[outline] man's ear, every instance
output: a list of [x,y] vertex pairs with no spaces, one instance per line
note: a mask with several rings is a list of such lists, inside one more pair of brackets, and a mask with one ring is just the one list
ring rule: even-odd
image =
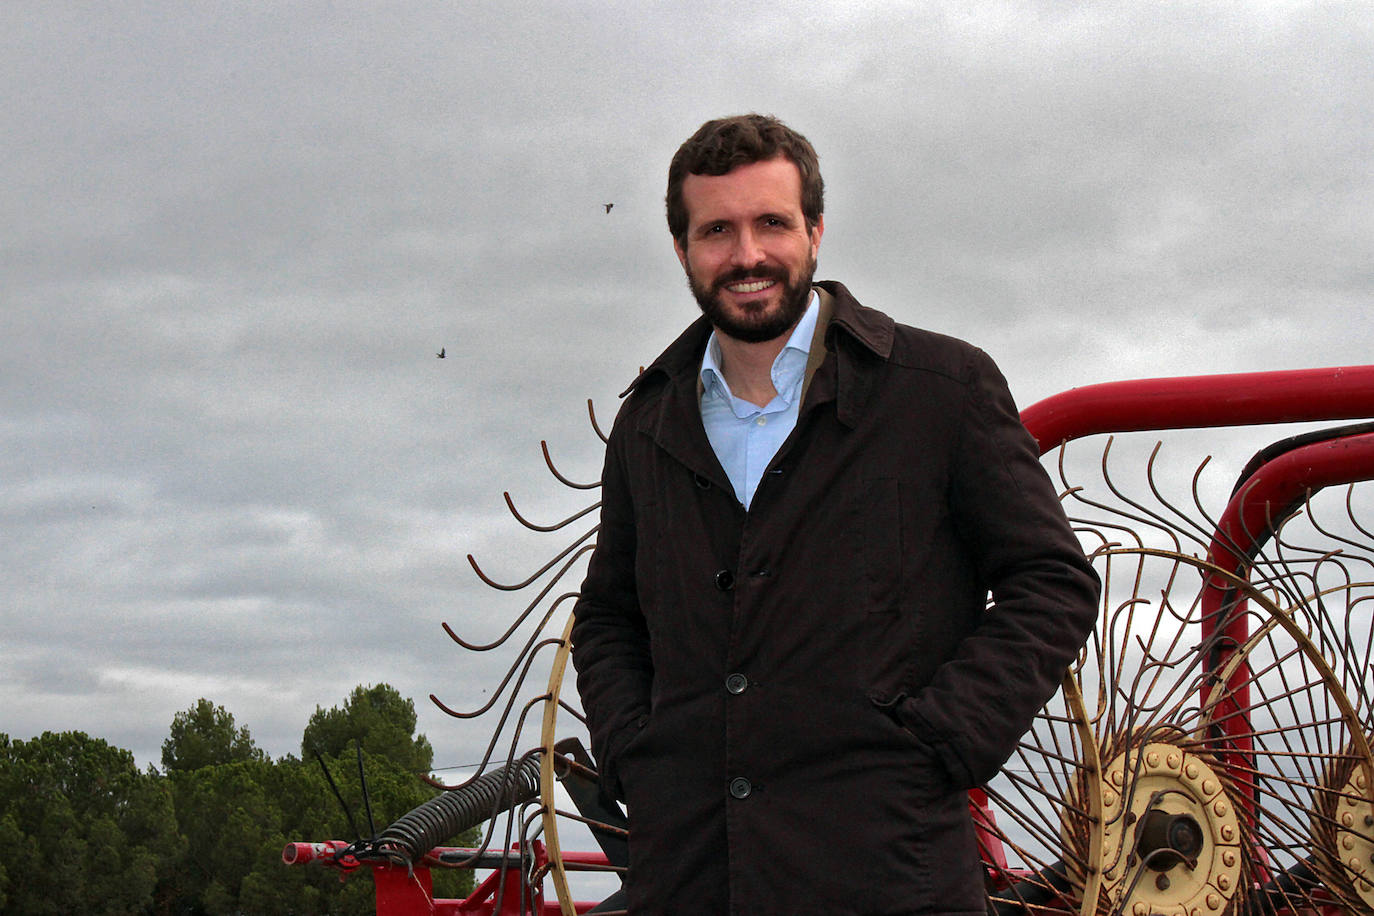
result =
[[817,255],[819,246],[824,230],[824,218],[822,213],[818,218],[815,227],[809,231],[811,246],[811,254],[814,259]]

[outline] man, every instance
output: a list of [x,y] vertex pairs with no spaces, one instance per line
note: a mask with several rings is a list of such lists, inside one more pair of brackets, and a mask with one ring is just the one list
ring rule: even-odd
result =
[[995,774],[1080,647],[1095,620],[1097,585],[999,372],[986,354],[960,341],[904,326],[858,303],[841,283],[811,281],[823,232],[823,187],[814,150],[803,137],[773,118],[751,115],[708,122],[679,149],[670,167],[666,210],[675,248],[703,314],[636,380],[609,436],[598,541],[575,613],[573,656],[603,785],[628,803],[631,859],[625,886],[631,913],[772,914],[984,913],[984,890],[966,792]]

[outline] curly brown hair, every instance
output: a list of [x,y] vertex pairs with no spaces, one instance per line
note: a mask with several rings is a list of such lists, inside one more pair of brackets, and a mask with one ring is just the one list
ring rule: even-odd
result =
[[673,238],[685,249],[689,218],[682,194],[682,186],[687,174],[724,175],[739,166],[784,156],[796,165],[801,175],[801,208],[809,229],[814,229],[822,216],[824,187],[815,150],[806,138],[774,117],[752,113],[707,121],[677,151],[670,164],[666,198],[667,222]]

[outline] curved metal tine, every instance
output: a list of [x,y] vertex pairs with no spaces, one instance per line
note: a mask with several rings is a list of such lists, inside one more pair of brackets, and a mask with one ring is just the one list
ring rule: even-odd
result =
[[[1129,496],[1116,484],[1109,471],[1107,450],[1104,450],[1102,469],[1103,482],[1111,493],[1127,506],[1142,514],[1138,516],[1118,509],[1117,514],[1133,519],[1167,534],[1177,545],[1179,532],[1176,526],[1169,523],[1165,517],[1151,509],[1143,503]],[[1160,445],[1157,441],[1154,451],[1158,451]],[[1151,466],[1154,459],[1152,453]],[[1182,550],[1177,546],[1175,550]]]
[[1098,543],[1096,547],[1085,551],[1090,561],[1098,555],[1115,547],[1121,546],[1120,542],[1111,540],[1099,529],[1081,520],[1075,519],[1070,519],[1075,535],[1082,537],[1088,537],[1096,539]]
[[[1302,508],[1279,524],[1272,534],[1267,548],[1257,552],[1252,568],[1251,580],[1284,596],[1284,600],[1274,602],[1280,605],[1289,605],[1296,609],[1304,604],[1304,595],[1316,590],[1316,573],[1324,560],[1341,553],[1339,547],[1335,550],[1306,547],[1289,538],[1287,532],[1297,526],[1293,523],[1300,518],[1311,524],[1310,493]],[[1302,583],[1311,582],[1310,588]]]
[[1346,509],[1347,517],[1354,528],[1366,537],[1374,541],[1374,532],[1363,526],[1354,511],[1353,500],[1354,484],[1347,486]]
[[573,707],[560,697],[558,703],[559,707],[566,711],[584,725],[588,724],[584,712]]
[[[510,748],[505,757],[506,772],[511,775],[514,771],[517,758],[515,751],[524,728],[526,718],[531,710],[547,697],[547,693],[530,699],[522,708],[517,720],[512,737]],[[486,820],[488,827],[482,844],[466,859],[460,861],[455,867],[470,866],[486,851],[495,832],[495,828],[502,812],[500,804],[504,791],[496,795],[490,815]],[[478,774],[471,778],[475,779],[484,770],[496,741],[499,731],[493,738]],[[508,817],[504,848],[510,849],[510,821]],[[522,761],[535,751],[528,751],[518,757]],[[447,791],[461,787],[464,783],[454,787],[439,786]],[[508,816],[514,809],[507,809]]]
[[1094,533],[1104,544],[1098,549],[1110,551],[1114,549],[1128,546],[1124,540],[1113,540],[1104,532],[1115,532],[1128,535],[1131,542],[1130,546],[1137,548],[1144,548],[1145,544],[1136,531],[1130,527],[1105,520],[1070,516],[1070,522],[1076,526],[1081,526],[1082,530]]
[[[1060,838],[1057,830],[1052,830],[1045,824],[1034,818],[1028,816],[1023,812],[1043,810],[1040,806],[1017,804],[1016,799],[1008,798],[1004,793],[988,786],[985,790],[990,798],[994,798],[998,801],[1000,810],[1006,813],[1027,836],[1033,837],[1045,847],[1052,848],[1057,846]],[[1039,797],[1049,797],[1048,793],[1043,785],[1032,779],[1006,768],[1002,774],[1008,782],[1017,788],[1017,795],[1027,801],[1031,795]]]
[[[1340,563],[1334,563],[1348,576],[1345,582],[1318,590],[1303,599],[1302,606],[1310,624],[1305,629],[1324,657],[1338,664],[1333,665],[1343,688],[1358,710],[1369,710],[1371,697],[1368,669],[1374,640],[1374,629],[1367,620],[1360,627],[1354,620],[1355,606],[1374,599],[1374,594],[1368,594],[1374,583],[1350,579],[1348,570]],[[1327,609],[1330,599],[1337,596],[1343,597],[1344,608],[1338,616]],[[1356,635],[1362,628],[1366,635],[1363,647],[1356,640]]]
[[[1078,502],[1105,512],[1112,516],[1147,525],[1152,528],[1157,528],[1170,537],[1176,545],[1175,549],[1179,549],[1177,535],[1167,527],[1160,528],[1159,524],[1149,518],[1135,515],[1117,506],[1110,505],[1084,495],[1083,487],[1073,487],[1067,493]],[[1116,492],[1112,486],[1108,471],[1108,459],[1116,437],[1108,437],[1101,459],[1101,468],[1103,480],[1107,482],[1108,488]],[[1122,501],[1130,505],[1130,500]],[[1119,499],[1121,494],[1117,493]]]
[[1211,539],[1219,528],[1219,520],[1208,512],[1201,495],[1200,482],[1203,470],[1210,461],[1210,455],[1200,463],[1193,476],[1191,486],[1191,496],[1193,504],[1201,521],[1201,526],[1207,533],[1207,544],[1210,548]]
[[[1307,622],[1306,633],[1317,645],[1324,657],[1338,658],[1349,668],[1356,658],[1351,652],[1353,645],[1350,641],[1350,633],[1346,624],[1351,604],[1358,589],[1371,587],[1374,583],[1358,582],[1350,577],[1348,569],[1338,562],[1332,562],[1345,576],[1345,580],[1339,584],[1322,587],[1321,582],[1331,577],[1314,575],[1314,590],[1302,599],[1300,607],[1304,614],[1298,615],[1299,607],[1289,608],[1285,611],[1295,620]],[[1340,615],[1333,614],[1328,608],[1333,598],[1343,597],[1344,609]]]
[[542,619],[518,654],[508,667],[505,675],[484,706],[469,712],[458,712],[441,703],[436,698],[435,702],[444,711],[453,717],[462,719],[477,718],[492,708],[505,690],[506,686],[529,653],[533,652],[533,645],[542,633],[544,627],[557,609],[566,600],[577,597],[577,593],[566,593],[550,604]]
[[500,583],[492,579],[483,572],[472,554],[467,555],[468,561],[480,579],[486,584],[494,589],[502,591],[515,591],[526,587],[536,580],[584,542],[596,534],[599,529],[598,524],[572,542],[572,543],[526,579],[516,584],[508,584]]
[[538,525],[529,521],[518,512],[508,491],[503,491],[503,497],[513,517],[522,525],[531,530],[539,532],[551,532],[556,531],[600,508],[600,502],[598,501],[558,522],[548,525]]
[[[510,748],[505,759],[506,773],[513,773],[517,757],[515,751],[528,714],[544,697],[534,697],[525,704],[518,717]],[[495,832],[495,826],[502,813],[500,802],[503,793],[496,795],[488,822],[488,842]],[[514,806],[505,810],[506,831],[503,841],[503,850],[510,851],[514,817]],[[484,843],[482,847],[466,860],[459,864],[459,867],[473,864],[488,845]],[[498,883],[499,888],[504,886],[505,875],[508,870],[503,868]],[[536,752],[532,750],[519,755],[519,760],[523,761]],[[498,889],[497,900],[503,899],[502,892]]]
[[[543,815],[546,805],[542,798],[538,801],[525,803],[520,813],[520,842],[522,850],[531,848],[533,842],[543,834]],[[522,888],[521,913],[525,913],[526,902],[524,894],[527,888],[533,886],[536,881],[542,881],[552,867],[552,861],[548,860],[538,868],[531,867],[527,875],[521,870],[525,880]],[[529,864],[533,866],[533,860]]]
[[[1362,652],[1358,646],[1352,646],[1352,653],[1357,660],[1364,659],[1352,667],[1352,678],[1359,689],[1352,697],[1363,711],[1363,718],[1369,731],[1374,734],[1374,695],[1371,695],[1371,688],[1374,683],[1374,627],[1367,619],[1363,628],[1366,637]],[[1345,633],[1356,632],[1353,619],[1357,606],[1364,605],[1360,610],[1368,610],[1374,595],[1364,595],[1350,602],[1345,615]]]
[[[1107,611],[1107,605],[1112,599],[1114,582],[1116,582],[1116,557],[1111,552],[1103,556],[1102,585],[1102,625],[1093,628],[1090,638],[1099,647],[1095,657],[1100,659],[1096,673],[1096,694],[1091,716],[1092,725],[1101,727],[1104,716],[1110,721],[1115,717],[1110,713],[1109,692],[1107,688],[1107,673],[1117,671],[1117,649],[1122,644],[1112,636],[1120,616],[1120,608],[1112,612]],[[1136,588],[1139,588],[1139,574],[1140,566],[1139,555],[1136,559]],[[1085,664],[1091,656],[1085,644],[1083,658]],[[1084,681],[1080,671],[1079,680]]]
[[562,483],[570,488],[586,490],[595,489],[601,486],[601,481],[585,484],[574,482],[560,473],[553,463],[546,440],[541,440],[540,445],[546,464],[553,475]]
[[[1134,636],[1143,658],[1156,660],[1174,658],[1186,632],[1185,624],[1190,615],[1181,615],[1174,610],[1170,599],[1182,565],[1177,557],[1168,561],[1167,571],[1160,592],[1161,610],[1166,610],[1178,624],[1162,650],[1156,638],[1160,635],[1160,618],[1158,612],[1145,640],[1135,630],[1135,617],[1137,608],[1153,606],[1154,602],[1141,596],[1146,557],[1142,555],[1130,599],[1119,607],[1114,619],[1114,624],[1124,616],[1125,627],[1120,636],[1109,641],[1111,647],[1126,645],[1127,637]],[[1123,652],[1111,670],[1112,683],[1126,684],[1125,671],[1127,659]],[[1129,696],[1139,696],[1146,669],[1144,665],[1137,670],[1135,679],[1129,682]],[[1152,693],[1159,678],[1165,671],[1156,665],[1151,668],[1155,679],[1151,682],[1147,692]]]
[[[494,836],[500,813],[498,805],[491,817],[485,819],[486,827],[482,834],[481,840],[468,857],[448,863],[449,867],[456,868],[471,867],[488,849]],[[437,783],[431,779],[426,779],[430,784],[445,791],[451,791],[462,788],[467,782],[452,786],[447,786]],[[508,756],[507,765],[514,761]],[[497,794],[498,804],[501,796]],[[505,847],[509,848],[508,840]]]
[[608,444],[608,435],[602,429],[597,420],[593,401],[590,397],[587,401],[587,405],[590,422],[593,429],[602,442]]
[[[1326,609],[1325,596],[1353,588],[1354,578],[1346,564],[1352,562],[1369,562],[1369,558],[1352,555],[1339,548],[1323,551],[1296,543],[1286,535],[1293,525],[1289,524],[1280,529],[1273,538],[1273,573],[1281,582],[1293,584],[1278,591],[1287,597],[1287,601],[1275,601],[1282,606],[1286,604],[1289,616],[1304,625],[1310,638],[1322,645],[1324,651],[1329,649],[1329,635],[1340,631]],[[1334,536],[1322,529],[1313,516],[1309,497],[1304,517],[1313,530],[1328,537]],[[1343,583],[1333,588],[1323,588],[1322,582],[1329,580],[1334,573]],[[1270,576],[1271,567],[1265,567],[1264,576]]]
[[[495,641],[486,644],[470,643],[458,635],[447,622],[442,622],[441,626],[454,642],[465,649],[478,652],[488,651],[504,644],[578,561],[583,553],[591,552],[594,545],[586,545],[566,560],[564,566],[555,573],[514,621]],[[547,615],[543,620],[547,622]]]
[[[1133,723],[1146,715],[1154,717],[1168,711],[1168,724],[1184,729],[1182,723],[1191,720],[1195,714],[1183,709],[1186,704],[1195,698],[1198,683],[1205,678],[1206,652],[1202,647],[1182,644],[1187,627],[1179,626],[1162,650],[1154,643],[1158,626],[1152,627],[1149,644],[1141,642],[1143,659],[1127,689],[1118,699],[1129,702],[1127,711]],[[1156,697],[1155,703],[1147,704],[1141,701],[1145,697]],[[1166,676],[1171,682],[1164,689],[1159,686]],[[1127,732],[1136,730],[1132,725]]]
[[[1257,554],[1267,539],[1262,532],[1253,531],[1243,509],[1248,498],[1255,490],[1261,481],[1257,474],[1244,482],[1231,498],[1230,502],[1236,504],[1241,510],[1236,513],[1240,523],[1240,530],[1236,532],[1224,531],[1219,524],[1213,535],[1213,541],[1224,548],[1232,559],[1247,566],[1253,565],[1253,560],[1246,545],[1254,546]],[[1272,530],[1272,514],[1266,500],[1265,507],[1265,527]],[[1243,537],[1244,543],[1238,540],[1238,536]]]
[[[491,760],[491,755],[503,731],[515,703],[520,688],[523,684],[534,660],[544,648],[562,646],[562,638],[549,638],[537,644],[529,654],[523,668],[497,723],[487,748],[472,779],[484,773]],[[430,694],[431,701],[444,712],[458,718],[464,718],[461,714],[456,713],[440,701],[434,694]],[[431,784],[446,790],[456,788],[431,779]],[[514,737],[519,738],[519,728]]]
[[[1347,536],[1340,535],[1320,522],[1311,508],[1311,495],[1308,496],[1307,517],[1314,530],[1336,542],[1350,546],[1358,550],[1368,552],[1374,550],[1374,535],[1370,535],[1372,542],[1361,542]],[[1347,516],[1359,531],[1363,534],[1368,534],[1355,523],[1353,516],[1353,502],[1354,484],[1347,484],[1346,489],[1345,503]],[[1374,558],[1353,553],[1350,558],[1374,566]]]
[[[1156,460],[1162,449],[1162,442],[1156,442],[1147,463],[1146,476],[1148,486],[1158,503],[1178,518],[1181,524],[1188,526],[1195,533],[1187,537],[1199,546],[1206,546],[1212,530],[1202,525],[1167,498],[1157,484],[1154,473]],[[1211,462],[1211,456],[1205,456],[1194,470],[1193,477],[1193,494],[1197,493],[1199,480],[1204,469]]]

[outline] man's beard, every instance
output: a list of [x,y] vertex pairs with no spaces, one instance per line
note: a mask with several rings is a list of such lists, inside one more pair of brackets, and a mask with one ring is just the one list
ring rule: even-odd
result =
[[[773,340],[793,328],[805,312],[810,296],[816,261],[813,256],[796,284],[792,284],[785,269],[766,267],[736,270],[717,279],[710,288],[701,285],[691,271],[687,271],[689,286],[703,313],[719,332],[739,341],[753,343]],[[719,297],[726,284],[773,278],[782,284],[782,292],[777,308],[772,310],[729,310]]]

